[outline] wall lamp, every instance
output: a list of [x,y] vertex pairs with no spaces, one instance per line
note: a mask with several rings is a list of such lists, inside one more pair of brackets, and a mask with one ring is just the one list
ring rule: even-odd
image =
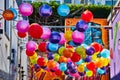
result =
[[120,6],[116,6],[112,9],[116,10],[120,10]]

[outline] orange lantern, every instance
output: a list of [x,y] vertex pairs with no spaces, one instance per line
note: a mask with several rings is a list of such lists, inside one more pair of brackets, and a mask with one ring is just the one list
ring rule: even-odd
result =
[[13,20],[14,16],[14,13],[13,12],[9,10],[5,10],[2,15],[5,20]]
[[52,69],[56,67],[56,62],[51,60],[47,63],[47,67],[50,69]]
[[63,55],[64,57],[68,58],[72,57],[73,53],[73,50],[70,48],[66,48],[65,50],[64,48]]
[[60,56],[59,61],[61,64],[62,62],[66,63],[68,60],[66,57],[62,56]]
[[98,58],[95,62],[95,66],[98,68],[102,68],[103,66],[104,61],[103,58]]

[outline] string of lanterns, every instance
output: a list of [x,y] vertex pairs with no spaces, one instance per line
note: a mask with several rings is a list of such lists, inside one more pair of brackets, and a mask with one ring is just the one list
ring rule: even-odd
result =
[[[64,33],[62,32],[52,31],[47,27],[43,27],[36,23],[29,24],[29,22],[25,20],[21,20],[17,22],[16,28],[18,32],[18,36],[21,38],[25,38],[27,34],[28,35],[34,39],[41,39],[44,41],[37,43],[32,40],[28,41],[26,45],[26,54],[29,58],[30,59],[30,63],[32,63],[35,68],[38,67],[58,76],[63,75],[67,75],[73,77],[77,77],[84,76],[91,77],[95,74],[99,74],[101,75],[107,73],[107,68],[109,67],[110,59],[110,51],[106,49],[104,49],[102,45],[96,42],[90,43],[92,44],[88,46],[88,45],[83,43],[85,37],[84,32],[87,30],[88,26],[88,22],[89,22],[93,19],[93,15],[91,11],[87,10],[81,14],[81,20],[76,23],[75,31],[69,30]],[[19,13],[23,16],[30,16],[33,12],[34,11],[32,5],[28,3],[22,3],[19,7]],[[52,8],[47,4],[42,4],[44,5],[40,6],[39,11],[40,16],[47,17],[51,16],[52,14]],[[17,15],[17,13],[15,9],[11,8],[7,10],[6,9],[3,13],[3,16],[5,20],[12,20],[16,19]],[[66,16],[70,13],[70,9],[67,5],[63,4],[62,4],[58,7],[57,11],[60,16]],[[47,54],[47,57],[40,56],[36,51],[37,49],[39,52],[40,53]]]

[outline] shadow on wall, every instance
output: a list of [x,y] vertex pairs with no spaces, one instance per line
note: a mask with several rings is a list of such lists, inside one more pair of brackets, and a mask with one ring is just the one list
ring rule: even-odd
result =
[[17,5],[19,6],[22,2],[22,0],[16,0]]
[[120,80],[120,71],[118,74],[114,76],[111,80]]
[[9,74],[1,70],[0,71],[0,80],[14,80],[12,75]]

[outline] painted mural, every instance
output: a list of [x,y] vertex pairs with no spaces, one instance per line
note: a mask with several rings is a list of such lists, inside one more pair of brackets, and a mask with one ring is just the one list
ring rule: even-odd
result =
[[[96,28],[98,27],[94,28],[96,27],[92,28],[90,26],[106,26],[107,24],[107,20],[105,19],[99,18],[101,19],[97,18],[95,19],[93,19],[91,23],[89,23],[89,27],[85,32],[85,38],[84,43],[90,45],[90,43],[95,42],[97,42],[103,45],[105,47],[103,48],[108,48],[109,46],[109,34],[107,33],[109,33],[107,29],[103,28]],[[76,24],[80,19],[78,18],[69,18],[65,20],[65,26],[75,26]],[[66,30],[69,30],[67,27]]]
[[120,76],[119,78],[120,72],[120,67],[119,69],[120,63],[120,51],[119,47],[120,37],[120,11],[119,11],[115,13],[114,17],[115,17],[112,22],[111,27],[112,25],[112,30],[109,32],[110,36],[109,35],[110,39],[110,44],[109,47],[110,45],[111,59],[111,77],[112,79],[110,80],[120,80]]

